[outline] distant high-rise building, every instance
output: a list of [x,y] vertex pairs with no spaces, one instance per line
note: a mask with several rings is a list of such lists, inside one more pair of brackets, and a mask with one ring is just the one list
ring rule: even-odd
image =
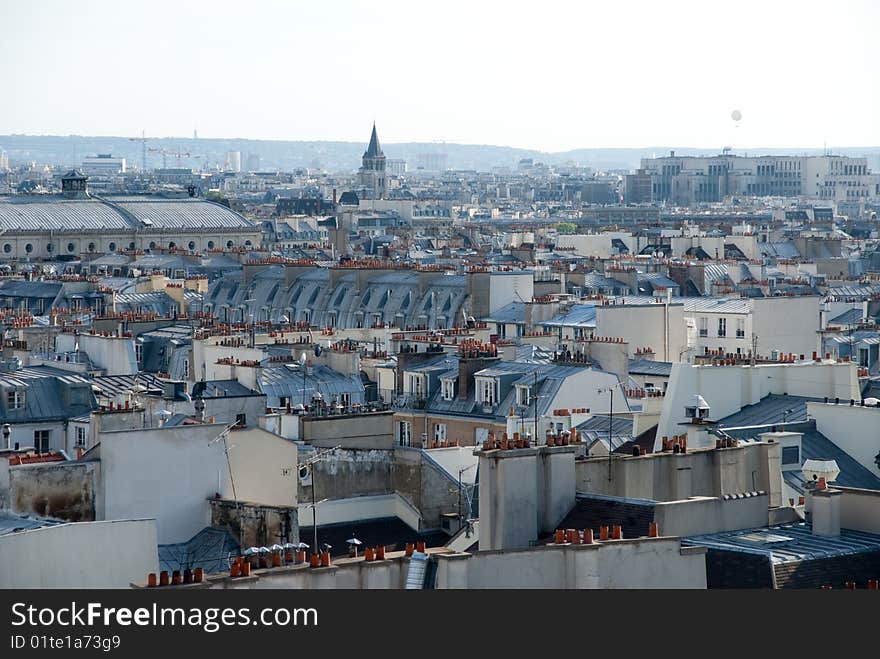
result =
[[97,154],[96,156],[83,158],[81,165],[81,169],[84,174],[92,176],[110,176],[126,172],[126,159],[122,157],[115,157],[111,154]]
[[246,159],[246,164],[245,169],[249,172],[255,172],[260,170],[261,164],[261,156],[257,153],[248,153]]
[[224,169],[228,172],[233,172],[237,173],[241,172],[241,151],[227,151]]
[[448,167],[448,155],[445,153],[419,153],[416,158],[416,169],[429,172],[444,172]]
[[370,198],[384,198],[387,187],[386,176],[386,159],[379,144],[376,127],[374,123],[369,144],[362,158],[362,165],[358,174],[358,185]]
[[6,171],[9,169],[9,165],[8,156],[5,150],[0,149],[0,171]]
[[403,176],[407,171],[407,164],[405,160],[401,159],[388,159],[386,165],[386,170],[390,176]]
[[649,203],[653,200],[652,193],[652,180],[650,175],[646,174],[644,170],[638,170],[633,174],[627,174],[624,178],[624,202],[637,204],[642,203]]

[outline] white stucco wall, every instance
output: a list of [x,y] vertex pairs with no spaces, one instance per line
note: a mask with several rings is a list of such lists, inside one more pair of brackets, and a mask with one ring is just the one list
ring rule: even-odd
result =
[[841,404],[814,402],[807,403],[808,416],[815,419],[817,430],[824,435],[875,475],[880,477],[880,470],[875,462],[875,458],[880,452],[880,408],[855,405],[850,407],[848,399],[841,399]]
[[212,442],[224,428],[220,423],[161,428],[101,433],[101,475],[98,497],[106,519],[153,518],[157,520],[157,537],[160,544],[186,541],[209,524],[211,515],[208,499],[224,491],[228,475],[223,441]]
[[820,350],[820,341],[818,333],[820,325],[819,303],[821,298],[817,296],[794,296],[788,297],[753,298],[752,330],[758,337],[758,354],[769,355],[774,349],[785,353],[804,354],[808,360],[812,352]]
[[686,323],[682,304],[673,304],[669,305],[659,303],[644,305],[596,306],[596,336],[611,337],[623,337],[629,344],[630,357],[634,355],[635,350],[647,347],[654,349],[657,361],[678,361],[687,345]]
[[[297,458],[297,445],[293,442],[259,428],[230,431],[227,440],[230,447],[229,456],[235,483],[236,495],[239,501],[263,505],[284,507],[296,505],[298,485]],[[231,484],[227,481],[222,493],[226,499],[233,497]]]
[[665,538],[612,541],[590,545],[555,545],[508,551],[492,551],[470,554],[467,559],[438,555],[437,589],[456,588],[503,588],[580,589],[613,588],[706,588],[705,553],[681,548],[679,538]]
[[127,588],[131,582],[144,582],[149,573],[158,571],[158,558],[156,524],[154,519],[143,519],[63,524],[0,536],[0,588]]
[[701,366],[679,363],[673,365],[658,428],[655,450],[659,450],[662,437],[680,434],[684,429],[679,425],[686,421],[685,408],[693,394],[700,394],[710,406],[710,419],[717,420],[739,411],[742,407],[756,403],[769,394],[784,394],[811,397],[823,397],[861,400],[855,363],[814,363],[758,365],[754,367],[746,366]]
[[528,302],[532,300],[534,291],[534,277],[531,272],[517,273],[491,273],[489,287],[489,313],[492,313],[512,302]]
[[134,344],[135,339],[112,336],[106,337],[84,333],[75,334],[71,333],[60,333],[56,339],[56,352],[72,352],[78,342],[79,350],[86,353],[93,364],[106,371],[106,375],[131,375],[138,372],[138,368]]

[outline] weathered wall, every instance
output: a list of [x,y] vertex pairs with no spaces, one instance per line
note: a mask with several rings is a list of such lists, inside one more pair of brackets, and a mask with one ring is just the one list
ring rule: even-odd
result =
[[[8,506],[16,513],[51,517],[72,522],[94,521],[95,517],[95,463],[66,462],[64,463],[12,466],[9,470]],[[0,492],[0,506],[4,493]]]
[[[353,497],[380,494],[388,494],[393,492],[393,452],[385,450],[365,450],[339,449],[313,464],[312,485],[305,485],[300,480],[298,487],[298,501],[305,503],[312,502],[312,486],[315,488],[314,499],[344,499]],[[300,455],[300,460],[307,460],[313,453],[303,450]]]
[[[394,450],[393,489],[420,510],[423,519],[422,524],[423,529],[439,528],[441,515],[450,512],[457,512],[459,503],[459,490],[457,478],[453,478],[437,464],[428,459],[420,450],[398,447]],[[462,494],[462,505],[464,506],[464,494]]]
[[299,529],[297,509],[243,504],[237,505],[235,501],[225,500],[211,500],[211,526],[225,527],[233,537],[240,541],[241,548],[267,546],[278,543],[299,541]]

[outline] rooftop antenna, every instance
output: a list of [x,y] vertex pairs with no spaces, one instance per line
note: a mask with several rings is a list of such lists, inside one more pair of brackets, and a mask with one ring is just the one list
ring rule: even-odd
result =
[[242,533],[243,527],[241,512],[241,506],[237,496],[229,453],[230,448],[235,448],[229,446],[227,440],[227,436],[230,431],[239,425],[240,421],[237,419],[232,424],[228,425],[213,439],[208,444],[209,446],[219,441],[223,440],[223,448],[226,459],[232,492],[235,503],[238,516],[239,536],[239,548],[243,543],[243,537]]

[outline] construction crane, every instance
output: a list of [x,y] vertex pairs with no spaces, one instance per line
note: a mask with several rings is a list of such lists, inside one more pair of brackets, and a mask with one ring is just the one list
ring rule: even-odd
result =
[[162,156],[163,165],[162,163],[163,170],[167,168],[167,157],[168,151],[163,148],[149,148],[145,150],[151,153],[160,153]]
[[201,157],[200,155],[195,155],[188,152],[184,152],[178,147],[177,152],[163,148],[148,148],[147,151],[151,153],[158,153],[162,155],[163,170],[167,168],[167,156],[174,156],[177,160],[177,166],[180,167],[180,161],[184,158],[192,158],[197,159]]
[[142,131],[142,137],[129,138],[129,141],[137,142],[141,142],[142,152],[142,173],[146,172],[147,145],[147,143],[151,138],[145,138],[145,131]]

